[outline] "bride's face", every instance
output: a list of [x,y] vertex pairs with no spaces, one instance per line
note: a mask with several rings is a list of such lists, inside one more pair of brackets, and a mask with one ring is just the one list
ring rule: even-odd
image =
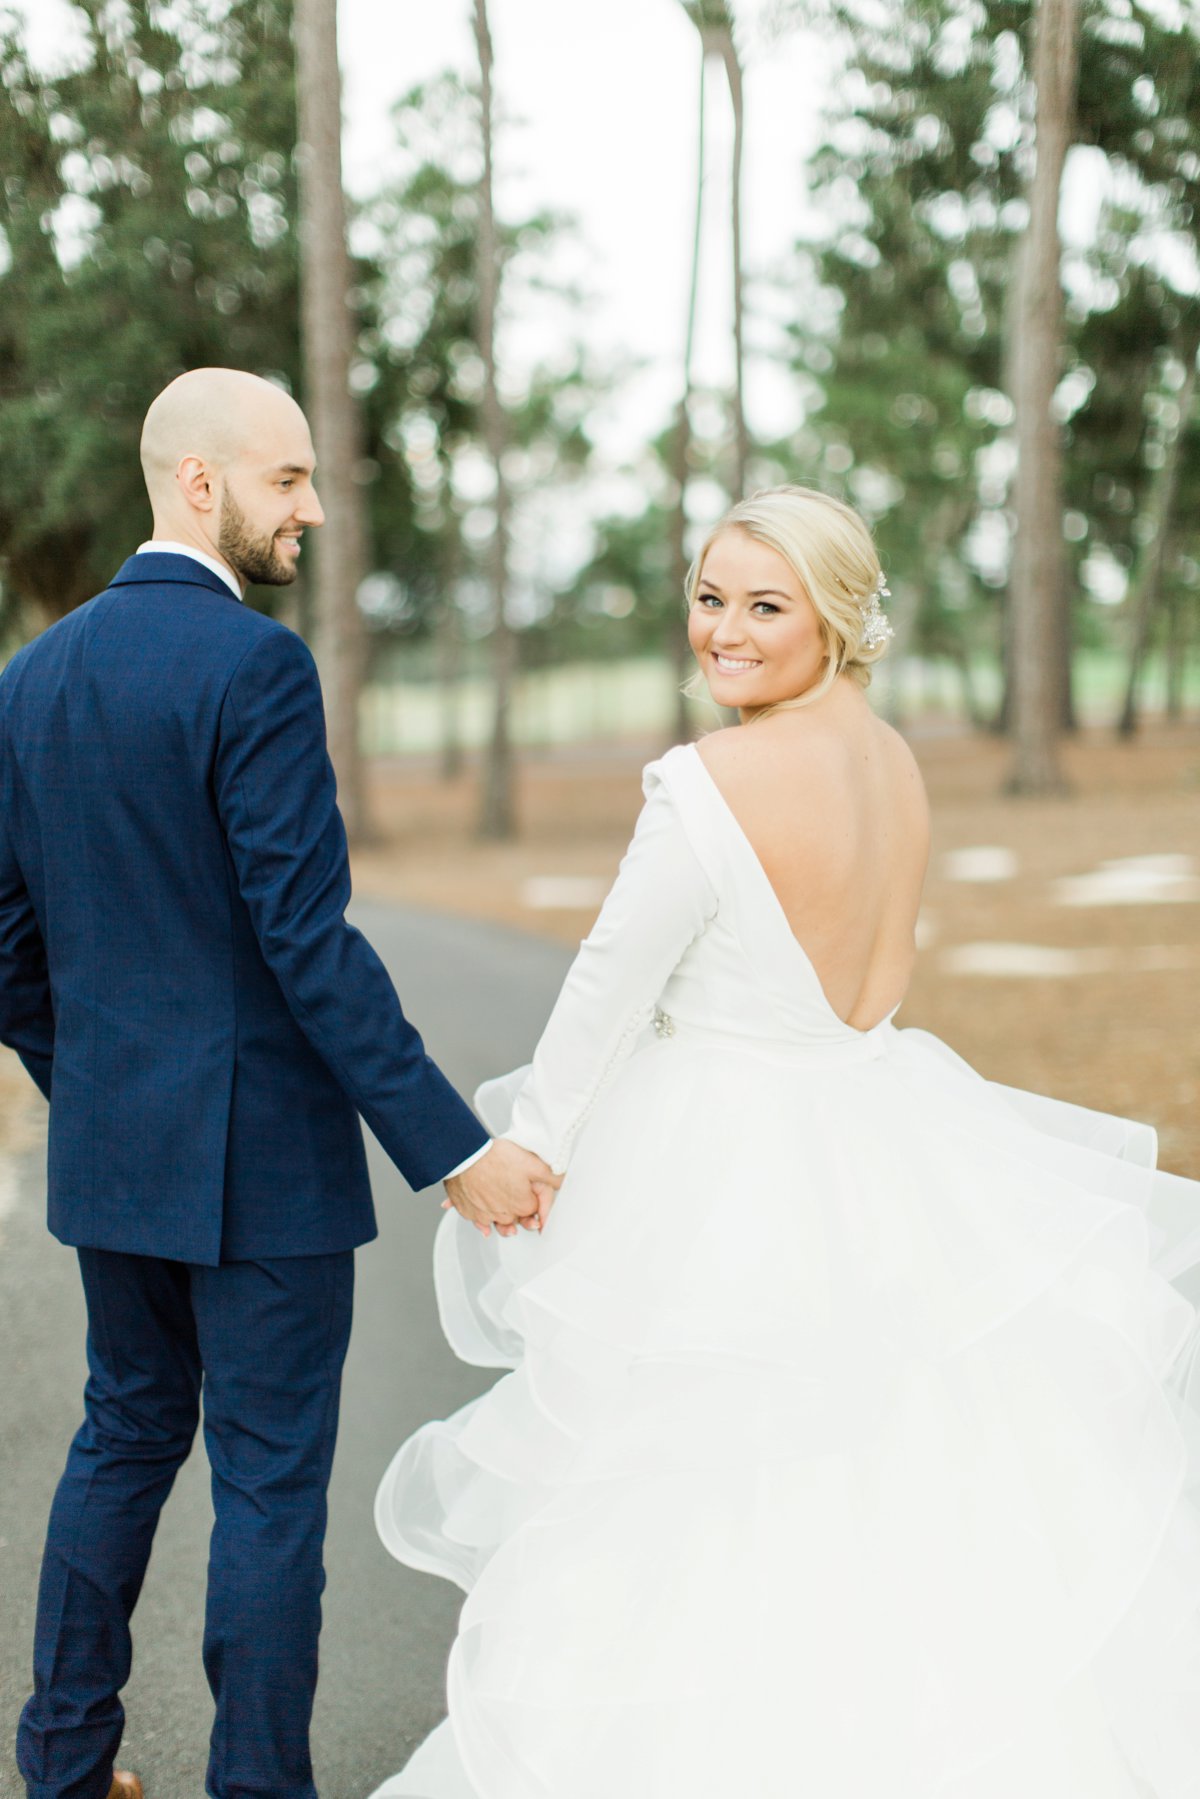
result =
[[705,556],[688,621],[689,641],[716,703],[744,712],[755,711],[803,693],[821,678],[827,656],[819,617],[800,578],[781,555],[734,526],[718,535]]

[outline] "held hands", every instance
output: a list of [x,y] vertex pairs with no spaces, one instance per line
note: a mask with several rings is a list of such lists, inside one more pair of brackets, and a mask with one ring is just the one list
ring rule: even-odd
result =
[[539,1157],[505,1138],[495,1140],[486,1154],[464,1171],[444,1182],[447,1197],[442,1209],[452,1206],[486,1237],[493,1225],[501,1236],[514,1236],[518,1225],[539,1232],[544,1226],[563,1176],[554,1174]]

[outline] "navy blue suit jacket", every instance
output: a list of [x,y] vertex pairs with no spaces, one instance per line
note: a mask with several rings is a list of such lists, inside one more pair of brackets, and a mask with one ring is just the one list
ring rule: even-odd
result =
[[487,1141],[484,1129],[426,1054],[375,951],[344,919],[351,884],[314,660],[296,633],[240,604],[217,575],[180,554],[150,552],[129,558],[109,588],[22,649],[0,675],[0,1032],[50,1100],[49,1227],[66,1244],[200,1262],[329,1253],[367,1241],[376,1233],[358,1112],[415,1189],[432,1184]]

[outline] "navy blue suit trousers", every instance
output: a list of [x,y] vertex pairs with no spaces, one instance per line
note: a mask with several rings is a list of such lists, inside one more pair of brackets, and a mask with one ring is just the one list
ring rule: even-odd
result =
[[53,1503],[42,1570],[35,1644],[35,1691],[24,1708],[18,1734],[18,1763],[31,1799],[106,1799],[125,1718],[118,1695],[131,1670],[130,1619],[143,1581],[159,1513],[193,1441],[202,1406],[214,1509],[203,1655],[215,1707],[207,1785],[212,1799],[316,1799],[308,1741],[316,1679],[327,1489],[336,1434],[341,1372],[351,1329],[353,1251],[208,1266],[85,1248],[78,1251],[88,1310],[86,1412]]

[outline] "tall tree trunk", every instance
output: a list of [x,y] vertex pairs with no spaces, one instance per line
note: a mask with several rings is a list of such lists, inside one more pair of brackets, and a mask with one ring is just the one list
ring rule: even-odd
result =
[[[1001,364],[1000,378],[1002,390],[1011,398],[1015,395],[1017,383],[1016,366],[1016,308],[1022,247],[1022,238],[1015,236],[1010,247],[1001,301],[1002,316],[1000,332]],[[998,597],[999,655],[1001,678],[1000,696],[990,728],[996,735],[1010,736],[1012,732],[1012,700],[1014,684],[1013,611],[1012,573],[1008,584]]]
[[439,774],[443,781],[452,782],[461,774],[464,761],[461,726],[461,689],[463,654],[462,629],[455,598],[460,570],[457,532],[452,530],[447,533],[442,565],[443,594],[435,616],[435,648],[440,720]]
[[1030,215],[1019,266],[1013,356],[1018,462],[1016,481],[1017,526],[1012,585],[1013,667],[1012,720],[1015,753],[1007,788],[1013,793],[1049,793],[1064,789],[1057,751],[1063,697],[1055,674],[1062,643],[1060,612],[1067,602],[1062,525],[1061,429],[1050,409],[1060,370],[1063,312],[1058,211],[1063,166],[1072,131],[1078,66],[1079,0],[1038,0],[1034,20],[1033,77],[1036,90],[1036,161],[1028,196]]
[[1182,448],[1186,440],[1195,391],[1197,355],[1200,345],[1200,330],[1191,325],[1182,348],[1186,375],[1178,398],[1179,421],[1164,447],[1164,458],[1152,485],[1147,507],[1149,531],[1139,553],[1128,603],[1132,622],[1124,702],[1117,728],[1120,737],[1132,736],[1137,726],[1137,689],[1161,592]]
[[700,34],[703,57],[718,57],[724,66],[730,95],[734,129],[731,172],[731,236],[733,327],[735,362],[733,401],[734,466],[731,487],[734,500],[744,497],[748,479],[749,446],[744,406],[744,271],[742,247],[742,171],[744,144],[744,95],[743,72],[737,48],[733,15],[729,0],[681,0],[686,12]]
[[[707,54],[702,43],[699,70],[696,194],[692,255],[684,341],[682,385],[671,442],[671,471],[674,488],[674,503],[670,524],[672,587],[677,596],[683,597],[688,573],[686,493],[691,445],[690,405],[702,235],[705,164]],[[691,718],[682,686],[694,666],[687,634],[686,617],[675,613],[672,640],[678,692],[675,725],[675,741],[686,742],[691,734]]]
[[733,496],[735,502],[745,497],[748,485],[749,443],[745,414],[744,271],[742,240],[742,172],[744,145],[744,89],[742,69],[731,19],[720,31],[719,45],[726,72],[733,112],[734,130],[731,177],[731,238],[733,289],[733,318],[735,358],[734,407],[735,460]]
[[315,647],[325,698],[329,750],[337,776],[340,805],[351,840],[368,832],[357,716],[366,660],[365,632],[356,594],[367,570],[367,524],[363,490],[356,479],[364,459],[360,411],[348,385],[355,334],[342,173],[340,87],[336,27],[336,0],[295,0],[302,317],[305,395],[318,461],[318,485],[327,522],[314,534],[314,589]]
[[1072,602],[1072,583],[1068,577],[1064,585],[1062,603],[1057,614],[1058,629],[1054,672],[1058,696],[1060,728],[1067,733],[1074,733],[1078,727],[1075,704],[1073,669],[1075,649],[1075,629]]
[[482,410],[485,442],[494,470],[494,526],[488,552],[488,568],[492,602],[491,669],[493,684],[493,716],[491,738],[485,766],[479,834],[486,839],[503,840],[515,835],[514,777],[511,732],[511,702],[516,660],[516,640],[506,613],[510,500],[503,464],[507,438],[507,423],[497,386],[495,338],[500,272],[494,202],[492,69],[493,50],[485,0],[474,0],[474,29],[480,70],[482,165],[477,243],[478,338],[485,376]]
[[955,642],[948,645],[945,652],[958,676],[964,712],[973,731],[982,732],[990,728],[991,721],[978,695],[968,653],[965,645]]
[[1185,607],[1183,591],[1177,583],[1171,590],[1168,613],[1165,708],[1167,719],[1176,723],[1182,715],[1185,678],[1189,647],[1189,616]]

